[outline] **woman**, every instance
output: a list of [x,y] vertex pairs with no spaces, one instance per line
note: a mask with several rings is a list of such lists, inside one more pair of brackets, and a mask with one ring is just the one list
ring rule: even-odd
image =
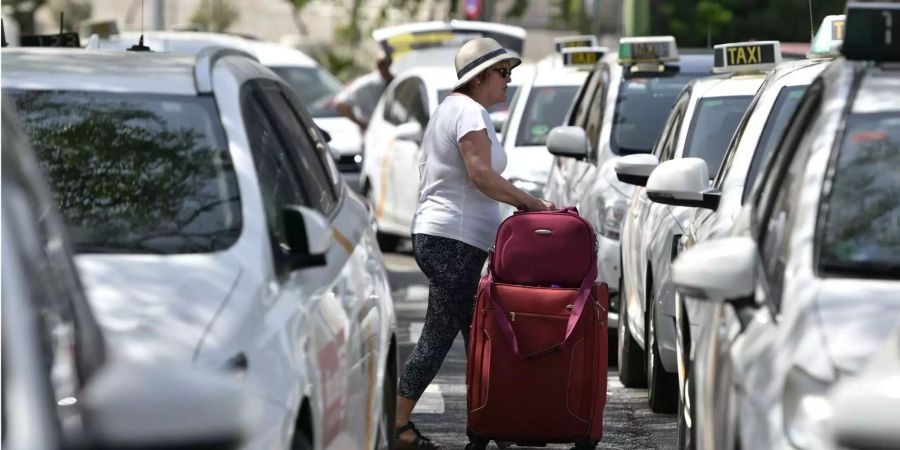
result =
[[418,203],[411,230],[416,261],[429,280],[428,308],[421,336],[400,377],[397,405],[395,449],[434,449],[440,446],[421,434],[409,419],[417,401],[437,373],[457,334],[462,332],[468,347],[468,331],[471,323],[475,296],[481,271],[501,220],[498,202],[504,202],[523,210],[540,211],[555,208],[551,203],[531,196],[500,176],[506,165],[506,154],[497,138],[487,108],[505,100],[512,69],[521,63],[520,59],[491,38],[478,38],[466,42],[456,54],[455,63],[458,80],[453,92],[438,107],[424,133],[419,162],[420,182]]

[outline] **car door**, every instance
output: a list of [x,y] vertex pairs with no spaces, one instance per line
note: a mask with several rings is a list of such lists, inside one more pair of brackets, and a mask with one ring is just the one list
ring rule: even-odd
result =
[[[350,405],[347,395],[348,376],[352,363],[345,349],[351,332],[351,322],[335,290],[335,277],[320,267],[293,271],[286,266],[285,249],[289,249],[283,216],[284,207],[288,205],[303,205],[326,213],[337,207],[320,163],[302,142],[303,126],[291,118],[293,114],[278,83],[267,80],[258,80],[245,86],[243,96],[244,117],[261,192],[272,249],[274,274],[267,287],[264,301],[266,310],[249,353],[249,371],[270,396],[297,396],[287,401],[299,407],[300,395],[297,385],[304,374],[302,366],[308,364],[315,391],[321,431],[315,438],[324,449],[340,441],[345,427],[346,408]],[[326,255],[326,261],[331,260],[336,253],[333,245]]]
[[[394,140],[394,154],[391,160],[391,177],[388,183],[390,187],[390,196],[393,204],[388,213],[393,213],[392,220],[399,226],[408,230],[417,205],[419,186],[419,173],[418,160],[421,143],[396,136]],[[391,121],[396,125],[417,124],[423,132],[427,124],[429,116],[427,105],[427,92],[423,81],[417,77],[412,77],[398,86],[391,108]]]
[[[599,157],[602,129],[606,111],[607,95],[610,76],[610,71],[608,65],[603,65],[598,69],[597,86],[591,99],[584,127],[587,138],[590,144],[590,150],[587,158],[580,161],[574,161],[566,179],[569,188],[570,202],[578,206],[586,202],[593,202],[597,200],[591,197],[592,188],[599,174]],[[599,229],[597,221],[600,217],[589,217],[595,227]]]

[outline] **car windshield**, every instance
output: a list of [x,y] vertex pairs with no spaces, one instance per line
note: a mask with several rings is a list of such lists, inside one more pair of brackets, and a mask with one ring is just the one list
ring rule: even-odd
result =
[[563,124],[565,117],[578,90],[578,86],[545,86],[533,88],[527,100],[519,127],[515,146],[542,146],[546,144],[547,135],[552,128]]
[[636,77],[623,80],[620,86],[615,109],[610,141],[610,148],[614,154],[621,155],[651,152],[653,145],[662,129],[676,99],[683,87],[692,79],[702,74],[680,74],[675,76],[655,77]]
[[746,202],[762,164],[772,152],[779,142],[790,118],[793,114],[807,86],[784,87],[779,94],[760,137],[745,183],[745,188],[742,202]]
[[[489,113],[504,112],[508,111],[511,103],[515,96],[518,90],[518,86],[509,85],[507,91],[507,96],[505,101],[494,105],[488,108],[487,109]],[[442,102],[452,91],[448,89],[438,90],[438,103]]]
[[897,175],[900,171],[900,112],[895,112],[852,114],[847,121],[845,134],[834,167],[834,176],[830,193],[823,202],[825,223],[822,232],[820,263],[823,270],[827,272],[860,276],[872,276],[900,279],[900,179]]
[[270,67],[273,71],[283,79],[295,92],[314,118],[335,117],[340,116],[335,107],[333,99],[343,88],[342,84],[329,73],[317,67]]
[[210,252],[225,249],[235,242],[241,230],[241,206],[235,172],[213,97],[62,91],[3,91],[14,98],[36,153],[49,178],[57,203],[67,222],[76,251],[98,253],[148,253],[165,254]]
[[752,100],[752,96],[706,97],[698,102],[687,136],[683,157],[698,157],[706,160],[710,178],[714,178],[721,164],[731,139],[744,113]]

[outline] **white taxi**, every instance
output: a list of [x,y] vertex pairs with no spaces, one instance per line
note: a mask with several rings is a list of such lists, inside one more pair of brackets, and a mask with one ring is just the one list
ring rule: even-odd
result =
[[317,126],[286,82],[245,53],[211,46],[194,56],[151,52],[121,52],[63,49],[5,49],[3,53],[2,92],[13,98],[70,229],[78,266],[91,304],[107,336],[112,354],[150,363],[173,363],[221,371],[244,381],[264,406],[262,425],[253,433],[249,448],[385,449],[392,434],[396,376],[396,324],[386,271],[372,231],[364,199],[350,191],[340,177]]
[[759,41],[751,43],[722,44],[715,47],[714,72],[727,75],[708,77],[691,81],[678,97],[652,153],[624,156],[615,163],[615,170],[620,180],[637,186],[625,215],[622,227],[622,258],[620,290],[621,294],[619,338],[619,377],[626,386],[648,385],[649,404],[654,412],[674,412],[677,404],[675,309],[675,294],[671,281],[670,263],[676,255],[677,243],[689,225],[691,208],[651,202],[644,187],[651,172],[663,161],[675,166],[683,158],[698,160],[707,167],[711,178],[715,177],[736,128],[766,76],[765,71],[773,69],[782,59],[778,41]]
[[[588,71],[608,50],[602,47],[568,47],[560,52],[560,66],[539,64],[534,77],[522,84],[519,89],[501,139],[508,161],[507,167],[502,175],[519,188],[540,199],[543,195],[553,158],[546,148],[547,135],[552,128],[562,124],[577,92],[586,80]],[[514,207],[503,204],[504,216],[512,213]]]
[[[207,46],[218,46],[242,50],[256,57],[262,65],[267,67],[284,79],[310,113],[315,123],[323,130],[340,172],[351,188],[357,188],[362,159],[362,135],[357,125],[339,114],[333,104],[333,97],[343,89],[342,83],[310,57],[301,51],[285,46],[269,42],[242,38],[238,36],[203,32],[170,32],[154,31],[143,33],[143,43],[152,51],[195,54]],[[96,48],[108,50],[125,50],[138,42],[142,34],[128,31],[97,42]]]
[[[680,294],[716,304],[709,327],[713,331],[704,350],[708,376],[702,386],[718,398],[709,429],[716,434],[716,448],[770,449],[775,448],[830,449],[833,412],[827,398],[834,385],[855,378],[900,323],[900,204],[898,200],[900,161],[900,29],[891,25],[900,22],[900,5],[881,3],[849,3],[846,16],[846,31],[841,49],[844,57],[835,59],[807,88],[775,149],[763,168],[746,204],[738,216],[730,236],[699,243],[679,256],[673,265],[674,282]],[[710,188],[680,193],[680,198],[697,202]],[[700,171],[686,172],[698,187]]]

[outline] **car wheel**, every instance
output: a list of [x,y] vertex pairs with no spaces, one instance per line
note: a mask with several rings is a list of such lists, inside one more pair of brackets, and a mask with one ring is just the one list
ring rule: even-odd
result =
[[651,410],[657,413],[674,413],[677,407],[678,400],[676,396],[677,392],[677,379],[675,374],[667,373],[662,365],[656,334],[656,301],[654,292],[652,288],[652,284],[648,283],[647,293],[649,300],[647,309],[648,313],[645,323],[645,345],[647,350],[646,354],[648,394],[648,399]]
[[305,434],[302,430],[297,430],[293,438],[291,446],[291,450],[312,450],[313,446],[310,437]]
[[382,414],[379,422],[378,435],[376,442],[376,450],[391,450],[395,431],[396,403],[396,361],[389,357],[383,385]]
[[679,359],[683,372],[683,385],[679,382],[678,390],[679,394],[678,403],[678,414],[677,441],[679,450],[694,450],[696,446],[694,422],[696,423],[693,413],[695,405],[693,370],[693,364],[690,357],[691,345],[690,327],[685,308],[681,306],[681,314],[677,321],[680,328]]
[[627,301],[624,295],[623,285],[620,285],[620,301],[619,306],[620,312],[617,332],[618,338],[618,371],[619,379],[625,387],[634,388],[644,387],[647,380],[645,372],[644,352],[634,339],[630,331],[628,318]]

